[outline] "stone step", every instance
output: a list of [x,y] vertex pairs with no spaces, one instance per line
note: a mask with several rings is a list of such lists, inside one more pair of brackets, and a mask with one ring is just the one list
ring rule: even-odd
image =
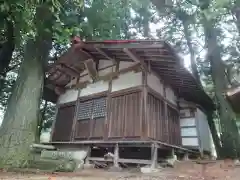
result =
[[51,145],[37,144],[32,144],[30,147],[32,152],[35,154],[38,154],[39,153],[40,155],[43,150],[47,150],[52,151],[57,149],[55,147]]
[[55,172],[57,171],[60,172],[73,172],[76,168],[76,162],[72,161],[62,160],[58,160],[40,159],[36,160],[36,159],[32,161],[31,160],[29,167],[29,168],[43,170]]
[[60,162],[59,160],[52,160],[40,159],[36,159],[32,161],[31,161],[29,165],[29,168],[37,169],[42,170],[54,171],[52,172],[56,171],[57,167],[59,166]]
[[44,149],[51,150],[56,150],[56,148],[55,147],[51,145],[37,144],[32,144],[31,147],[32,148]]
[[64,159],[67,160],[72,160],[83,161],[87,156],[88,152],[86,148],[82,148],[84,149],[76,150],[60,150],[56,151],[48,150],[43,150],[41,153],[41,158],[44,159],[61,160],[61,159],[64,160]]

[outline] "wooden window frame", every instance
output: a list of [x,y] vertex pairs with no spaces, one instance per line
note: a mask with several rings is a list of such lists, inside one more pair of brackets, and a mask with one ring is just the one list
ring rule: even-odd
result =
[[[93,119],[97,119],[106,118],[107,114],[107,96],[105,95],[101,95],[103,96],[97,96],[89,98],[82,98],[84,99],[79,98],[78,101],[80,101],[78,105],[79,111],[77,117],[77,121],[89,121]],[[100,99],[104,98],[105,102],[105,115],[103,116],[94,116],[94,105],[95,103],[93,102],[99,99]],[[80,104],[81,106],[81,103],[87,102],[89,101],[93,103],[91,103],[90,112],[90,116],[89,118],[81,119],[78,117],[81,115],[79,115],[81,111]]]

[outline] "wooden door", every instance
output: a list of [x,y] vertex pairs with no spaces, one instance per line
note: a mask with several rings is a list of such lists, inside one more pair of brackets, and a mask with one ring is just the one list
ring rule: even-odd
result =
[[59,106],[58,113],[56,119],[56,121],[53,134],[52,139],[53,142],[58,141],[70,141],[71,139],[72,128],[73,118],[74,120],[75,105],[71,105],[65,106],[67,105],[60,107]]
[[107,106],[107,101],[106,97],[102,97],[93,100],[92,117],[90,125],[90,133],[91,131],[90,138],[93,139],[103,139],[104,137],[105,125],[105,121],[107,113],[106,104]]
[[83,140],[84,139],[88,139],[90,135],[90,121],[92,114],[92,107],[93,101],[91,100],[86,100],[88,101],[83,101],[79,103],[77,119],[75,130],[75,139],[79,139]]

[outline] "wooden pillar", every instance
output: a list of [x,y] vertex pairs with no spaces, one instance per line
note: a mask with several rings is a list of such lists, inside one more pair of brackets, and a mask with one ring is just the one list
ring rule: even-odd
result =
[[151,147],[151,168],[153,169],[157,168],[158,164],[158,148],[157,144],[153,143]]
[[89,157],[90,159],[91,153],[91,146],[87,147],[87,156],[85,162],[85,164],[90,164]]
[[148,95],[147,82],[147,78],[148,72],[143,70],[142,75],[142,103],[141,107],[142,105],[142,113],[143,115],[141,119],[142,122],[139,123],[141,123],[140,128],[141,126],[141,133],[142,131],[141,137],[144,139],[148,137],[148,118],[147,101]]
[[114,153],[113,166],[117,168],[119,168],[118,159],[119,161],[119,147],[117,143],[114,148]]
[[80,87],[78,90],[76,103],[75,104],[75,112],[74,119],[72,125],[71,142],[72,141],[74,141],[75,135],[75,131],[76,125],[78,118],[79,106],[80,102],[79,98],[81,91]]
[[[106,111],[107,111],[104,124],[104,140],[107,140],[110,135],[111,135],[110,120],[111,104],[111,100],[112,84],[113,78],[114,66],[112,68],[112,72],[108,85],[107,100],[106,99],[107,106]],[[117,63],[115,71],[119,71],[119,60],[118,63]]]
[[55,126],[57,118],[59,108],[60,108],[58,101],[57,100],[56,106],[56,110],[54,116],[54,118],[51,129],[53,129],[51,131],[50,138],[50,142],[52,142],[53,135],[55,130]]
[[187,151],[184,155],[183,159],[184,161],[188,161],[189,159],[189,155]]
[[166,92],[165,83],[163,89],[164,87],[163,91],[164,90],[163,94],[164,92],[164,114],[165,128],[165,134],[166,140],[165,138],[166,143],[170,143],[169,140],[169,124],[168,120],[169,122],[168,117],[168,110],[167,99]]
[[175,155],[175,150],[173,148],[171,151],[171,157],[174,157]]

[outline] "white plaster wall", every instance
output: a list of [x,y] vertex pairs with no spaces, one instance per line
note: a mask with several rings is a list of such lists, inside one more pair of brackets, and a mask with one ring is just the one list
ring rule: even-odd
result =
[[192,114],[190,114],[190,109],[181,109],[180,112],[180,114],[184,114],[184,117],[188,117]]
[[197,138],[197,131],[195,127],[190,127],[192,128],[181,128],[181,136],[186,136],[184,137],[189,136],[196,136]]
[[40,136],[40,143],[46,143],[50,142],[50,140],[51,132],[42,132]]
[[[91,79],[89,75],[87,74],[83,75],[82,75],[79,80],[78,82],[84,82],[92,80]],[[66,86],[66,87],[72,88],[70,87],[74,85],[77,83],[77,78],[72,79]]]
[[129,62],[121,61],[119,64],[119,70],[129,67],[135,64],[137,62]]
[[192,126],[196,126],[195,119],[196,118],[192,117],[190,118],[181,118],[180,121],[180,126],[183,127]]
[[118,78],[113,80],[112,83],[112,92],[118,91],[120,90],[129,88],[141,85],[142,83],[142,72],[138,72],[136,73],[132,71],[133,72],[129,72],[124,74],[120,74]]
[[116,68],[115,70],[116,67],[114,66],[110,66],[112,67],[109,67],[99,71],[98,74],[100,76],[104,76],[110,73],[115,72]]
[[[198,139],[198,134],[196,126],[196,122],[195,117],[182,117],[184,118],[180,118],[181,135],[182,139],[182,145],[185,146],[193,147],[197,147],[199,146]],[[180,112],[185,112],[185,116],[189,116],[191,114],[187,114],[189,113],[189,109],[182,109],[184,110],[180,110]]]
[[[98,82],[88,84],[86,88],[81,89],[80,96],[80,97],[89,95],[102,92],[107,91],[108,91],[109,87],[109,82],[107,81],[96,81]],[[108,74],[115,70],[115,66],[114,66],[101,70],[98,72],[99,76],[103,76]],[[90,77],[85,77],[85,79],[82,79],[81,77],[80,81],[85,81],[89,78],[90,80]]]
[[99,63],[98,68],[101,69],[111,66],[113,66],[113,62],[110,60],[99,60]]
[[108,90],[108,85],[110,84],[106,81],[99,81],[94,83],[88,84],[86,88],[81,89],[80,96],[80,97],[89,95],[97,93],[103,92]]
[[[138,86],[142,84],[142,72],[138,72],[136,73],[132,71],[124,74],[120,74],[118,78],[113,80],[112,87],[112,92],[133,87]],[[106,91],[109,89],[109,82],[107,81],[98,81],[94,83],[89,83],[86,88],[81,89],[80,96],[81,97],[85,96]],[[99,71],[98,74],[99,76],[103,76],[115,71],[116,66],[108,66],[111,65],[111,61],[103,60],[101,60],[101,68],[106,68],[104,69]],[[77,94],[78,94],[76,90],[69,90],[64,94],[60,96],[59,100],[61,103],[70,102],[77,99]],[[121,62],[120,64],[121,68],[125,68],[130,66],[134,64],[135,63],[129,62]],[[79,82],[83,82],[90,81],[90,79],[89,75],[83,75],[79,80]],[[67,85],[68,87],[72,84],[76,83],[76,79],[74,79]]]
[[166,98],[171,102],[176,105],[177,103],[177,97],[172,89],[173,88],[167,87],[166,87],[165,91],[166,89]]
[[196,138],[182,138],[182,145],[185,146],[197,146],[195,147],[199,146],[198,140],[197,136]]
[[64,94],[60,95],[58,100],[58,104],[61,104],[75,101],[77,100],[78,92],[77,90],[73,89],[68,89],[70,90],[66,90],[66,92]]
[[196,115],[196,119],[198,122],[197,121],[198,126],[197,126],[199,133],[199,135],[201,146],[202,149],[208,151],[212,151],[212,143],[211,141],[212,137],[209,127],[206,115],[199,109],[197,109]]
[[162,85],[161,80],[153,73],[149,73],[151,74],[148,74],[147,78],[147,82],[148,86],[154,90],[159,93],[163,96],[164,95],[163,91],[164,93],[163,84]]

